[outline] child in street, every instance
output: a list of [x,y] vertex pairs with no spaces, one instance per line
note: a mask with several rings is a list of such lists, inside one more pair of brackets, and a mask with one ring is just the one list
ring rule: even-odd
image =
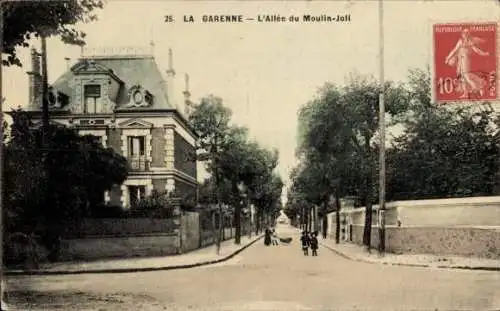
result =
[[313,232],[312,234],[311,232],[310,243],[310,244],[312,252],[312,256],[317,256],[318,242],[317,236],[317,232]]
[[307,231],[303,231],[302,234],[301,238],[302,248],[303,252],[305,256],[308,256],[309,240],[309,236]]
[[275,229],[272,229],[272,237],[271,235],[272,241],[272,245],[277,246],[279,245],[278,241],[278,237],[276,232]]

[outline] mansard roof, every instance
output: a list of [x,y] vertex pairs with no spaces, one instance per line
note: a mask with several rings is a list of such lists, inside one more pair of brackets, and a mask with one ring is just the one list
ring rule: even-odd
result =
[[153,95],[153,104],[147,107],[140,107],[141,110],[155,110],[176,109],[175,105],[172,101],[167,91],[167,84],[160,71],[153,56],[147,55],[133,55],[129,56],[123,55],[118,56],[93,56],[80,59],[74,66],[55,81],[52,85],[59,91],[70,96],[73,94],[70,82],[75,75],[83,72],[88,73],[103,73],[108,74],[121,83],[117,99],[117,111],[123,111],[134,110],[134,108],[127,108],[123,107],[128,103],[128,92],[131,87],[139,85]]

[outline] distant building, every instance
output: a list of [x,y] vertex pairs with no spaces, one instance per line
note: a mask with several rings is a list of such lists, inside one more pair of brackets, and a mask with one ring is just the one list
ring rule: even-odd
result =
[[287,216],[283,210],[280,210],[280,214],[277,218],[277,222],[280,224],[290,224],[290,220],[288,216]]
[[[117,185],[110,191],[103,194],[103,200],[109,204],[122,206],[127,209],[155,189],[160,192],[176,190],[180,195],[191,194],[195,195],[197,190],[197,165],[194,159],[196,135],[186,122],[186,116],[189,112],[190,95],[187,74],[185,78],[185,90],[174,89],[176,75],[172,63],[172,51],[169,50],[169,66],[164,79],[151,53],[124,55],[94,55],[82,57],[49,87],[50,122],[76,128],[82,136],[89,134],[99,137],[104,147],[110,147],[128,159],[132,169],[126,181],[121,185]],[[40,54],[32,50],[32,71],[28,73],[30,81],[28,110],[32,114],[35,121],[41,124],[42,90]]]

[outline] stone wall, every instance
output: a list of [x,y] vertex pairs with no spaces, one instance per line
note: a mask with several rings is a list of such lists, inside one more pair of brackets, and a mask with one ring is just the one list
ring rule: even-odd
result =
[[174,138],[174,168],[196,179],[197,177],[197,167],[196,162],[192,159],[196,154],[196,149],[180,135],[175,131]]
[[152,180],[153,188],[157,190],[160,193],[164,192],[166,188],[167,182],[167,178],[155,178],[153,179]]
[[196,196],[197,190],[197,189],[196,185],[191,184],[184,181],[179,178],[176,177],[175,180],[175,187],[179,194],[183,196],[185,195]]
[[[496,228],[450,227],[399,227],[391,226],[386,228],[386,251],[399,254],[420,254],[424,253],[438,255],[442,255],[489,258],[496,259],[500,259],[500,229]],[[364,225],[352,225],[351,242],[362,246]],[[379,243],[379,235],[377,226],[373,226],[371,234],[371,246],[378,249]]]
[[[174,201],[174,216],[170,219],[133,218],[113,219],[86,219],[68,230],[62,241],[61,260],[94,260],[108,258],[122,258],[163,256],[184,253],[214,244],[217,240],[214,238],[213,221],[210,211],[198,212],[189,212],[181,211],[179,207],[179,199]],[[224,241],[234,238],[235,228],[224,228]],[[199,221],[207,217],[205,225]]]
[[398,209],[398,213],[403,226],[500,226],[500,197],[478,197],[474,198],[452,199],[433,200],[403,201],[391,203]]
[[500,229],[491,228],[491,229],[480,228],[462,227],[453,228],[449,227],[408,227],[404,228],[390,227],[387,230],[387,247],[388,251],[396,253],[426,253],[440,255],[455,255],[471,257],[478,257],[496,259],[500,259]]
[[120,206],[122,205],[121,198],[122,193],[121,186],[119,185],[113,185],[110,191],[109,192],[109,196],[110,200],[108,203],[109,205],[116,206]]
[[195,212],[183,212],[181,220],[181,240],[182,252],[187,252],[199,248],[200,244],[200,232],[199,213]]
[[107,141],[107,145],[112,148],[115,152],[122,155],[122,151],[121,146],[122,143],[121,138],[121,129],[115,128],[108,128],[107,130],[106,128]]
[[211,245],[215,243],[216,241],[213,231],[203,230],[205,231],[201,231],[200,236],[200,247],[203,247]]
[[103,219],[85,219],[68,229],[66,233],[66,238],[80,238],[87,237],[91,238],[102,237],[112,237],[138,235],[163,234],[173,233],[175,228],[173,219],[162,219],[140,218],[105,218]]
[[[500,197],[473,197],[469,198],[405,201],[390,202],[386,204],[385,218],[387,231],[386,236],[386,249],[391,252],[402,253],[429,253],[439,255],[448,255],[471,256],[490,258],[499,258],[500,224]],[[345,229],[347,234],[347,240],[362,245],[365,211],[364,207],[352,209],[345,209],[341,211],[342,217],[346,217]],[[372,224],[371,247],[378,247],[379,241],[377,214],[378,206],[374,205]],[[329,232],[329,237],[334,238],[334,216],[330,216],[329,227],[333,231]]]
[[151,128],[152,136],[152,160],[151,167],[159,167],[164,168],[166,167],[165,158],[166,154],[165,147],[166,142],[165,139],[165,132],[166,132],[165,128]]
[[235,228],[224,228],[223,237],[224,240],[228,240],[229,239],[234,238],[235,230]]
[[[495,196],[493,197],[477,197],[448,199],[420,200],[400,201],[390,202],[386,204],[386,225],[396,225],[399,219],[403,226],[500,226],[500,197]],[[341,214],[348,215],[353,224],[364,224],[365,212],[365,207],[341,210]],[[378,205],[373,205],[373,224],[377,224],[377,215]]]
[[172,234],[141,236],[115,237],[107,237],[79,239],[63,240],[62,255],[61,260],[91,260],[107,258],[119,258],[142,257],[171,255],[178,253],[175,241],[179,237],[172,233]]

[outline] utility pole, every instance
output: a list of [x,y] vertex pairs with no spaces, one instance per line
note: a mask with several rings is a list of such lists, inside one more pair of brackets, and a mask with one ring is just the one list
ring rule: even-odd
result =
[[[1,309],[8,309],[4,301],[5,283],[3,277],[3,244],[4,234],[3,203],[3,181],[4,171],[2,168],[0,171],[0,244],[1,242],[0,249],[0,299]],[[4,138],[3,117],[3,104],[4,100],[3,95],[2,80],[3,82],[2,71],[3,73],[2,63],[0,63],[0,162],[2,165],[4,161],[3,156],[3,149],[4,145],[3,142]],[[4,14],[3,7],[3,2],[0,2],[0,38],[3,38],[3,28],[4,24],[3,19]]]
[[378,217],[379,239],[379,252],[381,253],[385,252],[385,183],[386,179],[385,154],[385,109],[384,86],[385,82],[384,71],[384,34],[383,11],[383,0],[379,0],[379,59],[380,87],[381,87],[379,95],[379,126],[380,130],[379,163],[380,170],[379,175],[379,212]]
[[218,154],[218,144],[217,135],[214,139],[215,151],[216,152],[212,154],[212,161],[214,161],[214,166],[215,170],[214,170],[216,198],[217,209],[219,214],[219,223],[217,236],[216,243],[216,252],[218,256],[220,253],[222,236],[223,224],[222,207],[220,203],[219,184],[218,162],[216,158],[217,158]]
[[[4,209],[3,202],[3,182],[4,170],[0,168],[0,244],[0,289],[0,309],[5,310],[9,308],[4,300],[4,293],[6,292],[6,288],[4,278],[4,265],[3,258],[4,252],[3,248],[4,232],[4,225],[5,221],[3,218],[3,213]],[[4,139],[3,116],[3,105],[4,101],[2,84],[3,78],[2,74],[3,70],[1,62],[0,63],[0,162],[3,166],[4,160]],[[4,4],[2,0],[0,3],[0,38],[3,38],[4,32],[4,18]]]

